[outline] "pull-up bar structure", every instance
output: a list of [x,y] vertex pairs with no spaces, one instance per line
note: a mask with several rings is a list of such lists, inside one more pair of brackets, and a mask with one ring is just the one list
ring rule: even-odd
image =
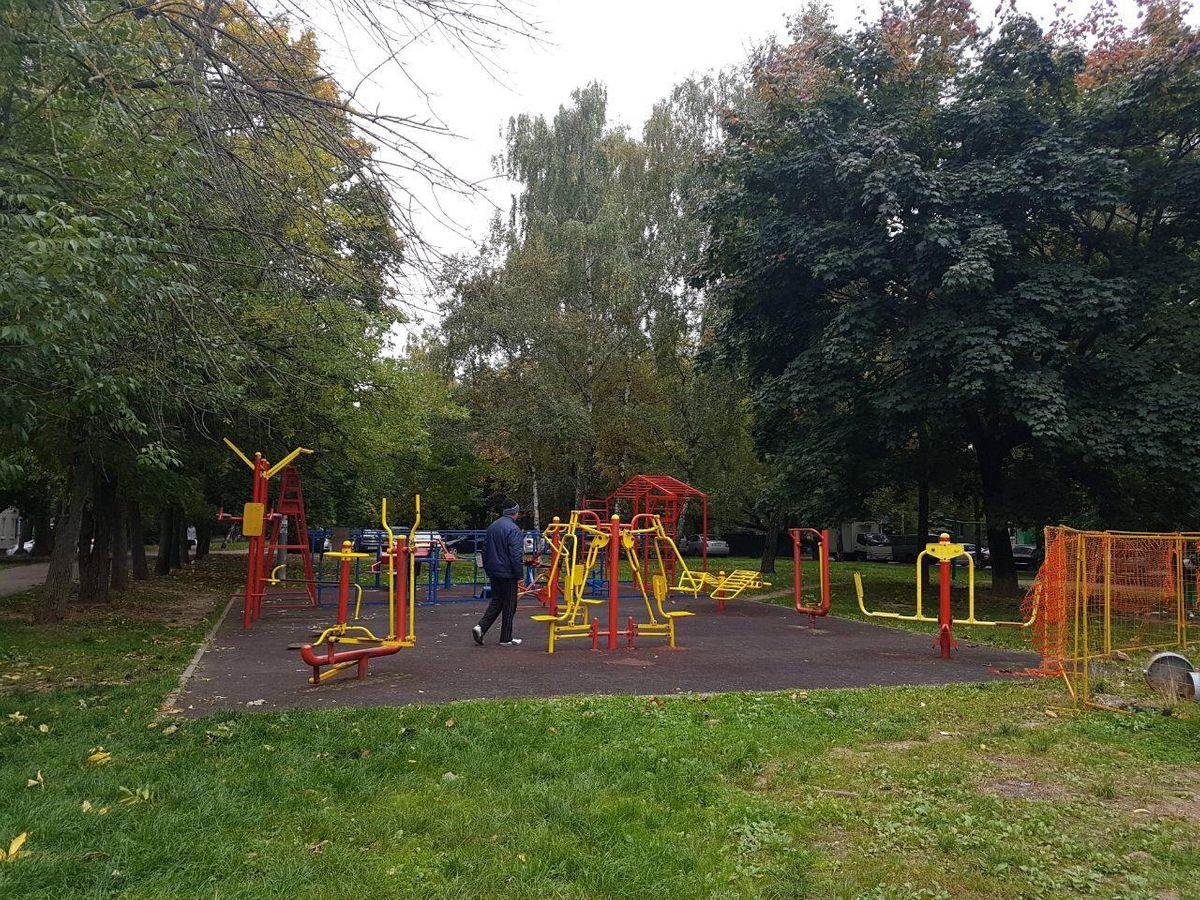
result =
[[[658,517],[665,532],[675,540],[679,535],[678,528],[680,519],[688,502],[694,500],[699,502],[701,509],[701,545],[702,569],[707,572],[707,540],[708,522],[706,493],[672,476],[639,474],[628,480],[602,500],[585,500],[585,508],[595,510],[605,522],[615,513],[620,513],[628,520],[642,515]],[[617,505],[626,502],[630,505],[627,510],[618,510]]]

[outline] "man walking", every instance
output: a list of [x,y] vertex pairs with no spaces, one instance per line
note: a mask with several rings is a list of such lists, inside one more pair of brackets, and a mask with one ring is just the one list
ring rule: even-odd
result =
[[481,646],[484,642],[484,636],[497,617],[501,617],[500,647],[520,645],[521,640],[513,638],[512,631],[517,602],[517,587],[524,574],[523,556],[524,546],[524,534],[516,522],[520,507],[514,500],[504,500],[501,509],[502,515],[487,528],[483,552],[483,564],[491,585],[491,601],[480,622],[472,630],[474,641]]

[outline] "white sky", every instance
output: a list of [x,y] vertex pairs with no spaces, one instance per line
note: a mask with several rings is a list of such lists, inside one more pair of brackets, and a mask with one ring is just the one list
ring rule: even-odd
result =
[[[418,214],[424,236],[444,253],[468,253],[485,232],[497,206],[507,211],[512,185],[495,177],[491,159],[503,149],[503,132],[510,116],[522,113],[553,115],[574,89],[597,79],[608,87],[610,123],[627,125],[637,135],[655,102],[686,76],[744,62],[751,46],[785,30],[785,19],[803,6],[798,0],[513,0],[546,33],[542,44],[516,39],[495,55],[503,84],[488,75],[474,60],[442,43],[416,44],[404,55],[404,64],[430,96],[428,104],[394,68],[381,69],[359,92],[359,103],[395,114],[435,115],[456,137],[425,139],[426,147],[460,177],[482,184],[482,195],[469,198],[440,195],[444,215]],[[364,41],[352,37],[350,51],[327,31],[320,44],[325,58],[343,85],[355,85],[375,65],[379,54]],[[864,2],[830,3],[841,26],[851,26],[860,17]],[[1052,16],[1055,0],[1018,0],[1017,6],[1047,23]],[[414,286],[412,312],[422,319],[421,307],[432,309],[437,301]],[[981,19],[990,20],[998,0],[975,0]],[[1118,6],[1131,21],[1136,0],[1118,0]],[[1078,10],[1090,4],[1067,0]],[[878,3],[873,0],[865,8],[877,11]]]

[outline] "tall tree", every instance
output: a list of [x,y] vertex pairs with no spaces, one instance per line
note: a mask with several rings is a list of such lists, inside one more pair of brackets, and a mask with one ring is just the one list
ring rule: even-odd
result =
[[[724,337],[754,375],[762,440],[802,472],[830,466],[833,507],[867,495],[845,463],[907,442],[920,428],[930,444],[972,454],[986,512],[996,587],[1016,590],[1007,526],[1046,515],[1046,499],[1030,488],[1067,468],[1091,485],[1130,466],[1153,476],[1194,471],[1197,413],[1189,398],[1197,388],[1195,298],[1200,205],[1197,37],[1171,3],[1149,3],[1140,26],[1114,47],[1084,48],[1049,37],[1030,19],[1009,14],[994,33],[979,35],[967,3],[890,3],[879,22],[843,35],[816,9],[796,21],[792,43],[767,52],[756,71],[754,101],[730,119],[719,171],[725,182],[708,209],[713,239],[708,280],[729,312]],[[1195,477],[1164,481],[1195,496]]]

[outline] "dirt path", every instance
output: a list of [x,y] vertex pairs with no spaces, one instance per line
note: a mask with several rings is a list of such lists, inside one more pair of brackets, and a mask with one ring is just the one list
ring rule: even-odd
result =
[[19,564],[7,564],[0,567],[0,597],[19,593],[44,583],[49,567],[49,562],[34,562]]

